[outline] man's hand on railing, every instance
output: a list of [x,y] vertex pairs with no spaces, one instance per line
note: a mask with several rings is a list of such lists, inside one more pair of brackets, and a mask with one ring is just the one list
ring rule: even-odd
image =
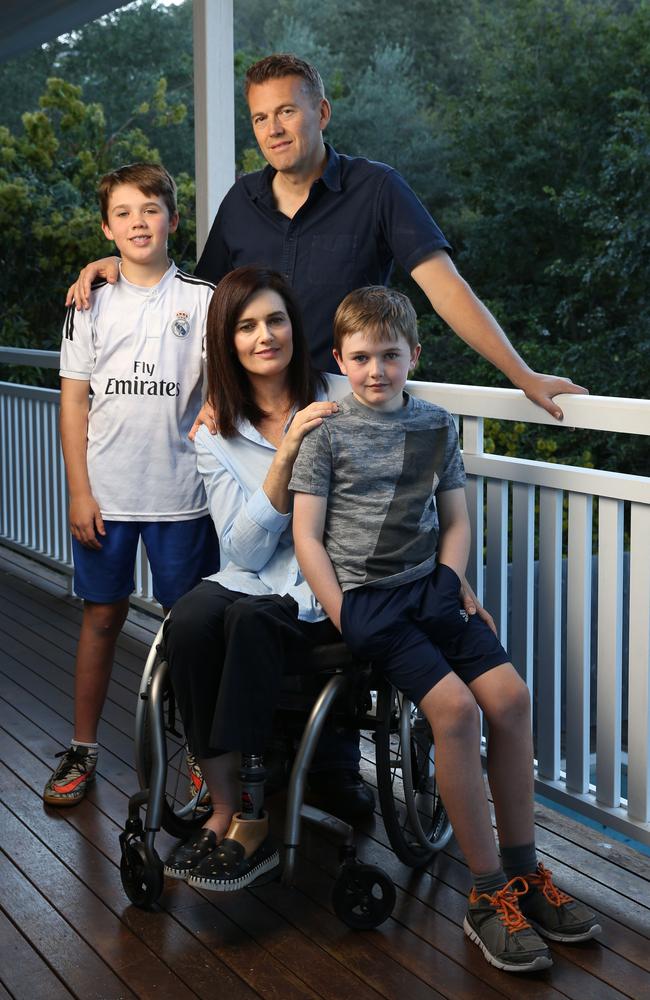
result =
[[486,623],[496,636],[497,632],[495,623],[492,617],[487,610],[483,607],[465,578],[463,578],[461,585],[460,595],[465,611],[470,615],[478,614]]
[[530,400],[541,407],[558,420],[563,420],[563,411],[555,402],[553,397],[562,394],[588,394],[589,390],[572,382],[569,378],[544,374],[531,371],[526,377],[519,382],[519,386]]
[[70,500],[69,519],[71,531],[74,538],[87,548],[96,550],[100,550],[102,546],[96,535],[105,536],[106,532],[100,509],[94,497],[90,494]]
[[188,434],[189,439],[193,441],[201,425],[205,425],[211,434],[216,434],[218,430],[214,409],[209,402],[205,402],[198,414]]
[[89,308],[91,303],[91,292],[93,280],[104,277],[109,284],[115,284],[119,279],[119,258],[112,256],[89,263],[82,269],[76,282],[69,287],[66,298],[66,308],[74,302],[77,310]]

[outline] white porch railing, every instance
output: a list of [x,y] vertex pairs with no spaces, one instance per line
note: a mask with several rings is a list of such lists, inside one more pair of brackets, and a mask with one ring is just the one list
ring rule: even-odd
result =
[[[438,403],[459,416],[466,469],[473,540],[468,577],[496,620],[501,637],[534,696],[538,792],[649,845],[650,842],[650,478],[485,454],[483,447],[483,418],[554,425],[554,421],[516,390],[414,382],[415,393]],[[1,502],[0,541],[72,574],[65,480],[57,433],[58,391],[0,383]],[[560,399],[567,427],[650,436],[650,400],[566,396]],[[0,348],[0,363],[58,365],[56,353],[41,352],[37,361],[32,353]],[[150,576],[144,553],[139,557],[135,603],[153,606]],[[594,506],[597,510],[597,555],[593,557]],[[568,505],[568,531],[562,530],[565,497]],[[628,526],[629,548],[624,552],[624,523]]]

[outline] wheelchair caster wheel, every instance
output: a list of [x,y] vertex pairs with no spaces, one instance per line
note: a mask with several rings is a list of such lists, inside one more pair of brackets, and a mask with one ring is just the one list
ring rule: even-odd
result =
[[131,841],[123,846],[120,867],[121,881],[126,894],[130,901],[136,906],[146,909],[152,906],[159,898],[162,893],[164,883],[163,864],[155,853],[156,864],[152,865],[147,859],[144,844],[138,841]]
[[382,870],[375,866],[355,863],[346,865],[342,868],[332,891],[332,902],[335,913],[341,921],[351,928],[361,930],[375,928],[387,919],[392,912],[396,899],[395,888],[392,881]]

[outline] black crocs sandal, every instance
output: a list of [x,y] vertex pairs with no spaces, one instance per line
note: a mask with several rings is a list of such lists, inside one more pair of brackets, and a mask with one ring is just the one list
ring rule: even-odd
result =
[[268,837],[249,858],[245,858],[245,847],[239,842],[232,839],[226,839],[193,870],[188,878],[188,884],[194,887],[208,890],[226,892],[239,890],[250,884],[265,872],[279,866],[280,860],[278,851]]
[[164,874],[173,878],[184,879],[217,848],[218,842],[217,837],[214,831],[204,827],[192,835],[190,839],[176,846],[169,855],[164,865]]

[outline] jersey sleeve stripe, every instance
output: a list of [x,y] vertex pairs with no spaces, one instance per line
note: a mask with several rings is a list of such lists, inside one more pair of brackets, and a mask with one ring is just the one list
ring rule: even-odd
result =
[[175,278],[185,283],[207,287],[214,290],[216,286],[214,283],[201,279],[196,278],[193,276],[179,270],[178,269]]
[[74,304],[68,307],[65,319],[64,328],[64,333],[65,339],[72,341],[73,340],[74,320],[74,315],[76,310]]

